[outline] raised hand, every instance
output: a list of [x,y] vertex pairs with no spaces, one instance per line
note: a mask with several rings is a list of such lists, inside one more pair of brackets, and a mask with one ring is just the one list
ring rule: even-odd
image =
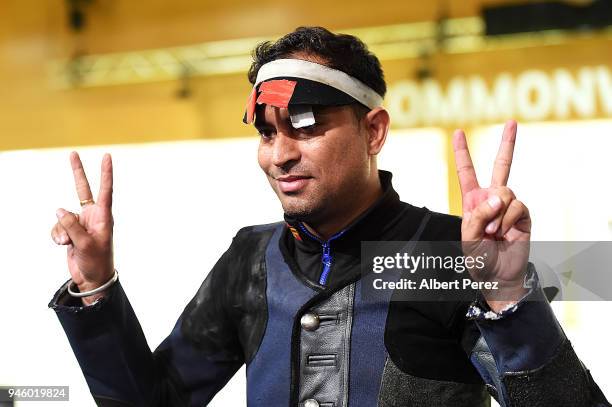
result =
[[[112,201],[113,178],[111,157],[106,153],[102,159],[100,188],[97,201],[94,200],[81,160],[76,152],[71,152],[70,159],[78,197],[82,206],[82,212],[78,215],[59,208],[56,213],[58,221],[52,229],[51,236],[58,245],[67,245],[67,263],[73,281],[78,287],[81,292],[92,290],[102,285],[113,277],[114,273],[112,239],[113,230]],[[85,304],[89,304],[105,294],[101,293],[82,298]]]
[[453,143],[455,159],[462,197],[462,208],[463,216],[461,228],[464,255],[475,256],[486,255],[486,270],[471,270],[472,277],[478,281],[494,281],[499,283],[497,292],[483,290],[484,295],[492,309],[496,311],[503,308],[509,303],[517,301],[527,292],[523,285],[529,251],[531,219],[527,208],[506,185],[509,177],[516,136],[516,122],[508,121],[505,126],[500,147],[496,157],[490,186],[484,189],[479,185],[469,152],[464,132],[458,129],[453,136]]

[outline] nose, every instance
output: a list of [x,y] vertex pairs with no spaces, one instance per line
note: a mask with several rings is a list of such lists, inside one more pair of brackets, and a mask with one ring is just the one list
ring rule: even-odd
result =
[[272,163],[278,167],[285,167],[289,164],[296,162],[300,159],[299,141],[292,137],[284,131],[279,131],[274,138],[272,156]]

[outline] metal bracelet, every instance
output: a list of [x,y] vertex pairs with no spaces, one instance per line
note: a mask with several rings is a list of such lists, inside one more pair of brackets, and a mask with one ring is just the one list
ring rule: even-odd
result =
[[114,274],[112,278],[104,284],[92,290],[84,292],[76,292],[72,290],[73,281],[71,281],[69,285],[67,290],[70,295],[74,297],[87,297],[101,292],[105,290],[112,285],[118,280],[118,274],[117,270],[114,270]]

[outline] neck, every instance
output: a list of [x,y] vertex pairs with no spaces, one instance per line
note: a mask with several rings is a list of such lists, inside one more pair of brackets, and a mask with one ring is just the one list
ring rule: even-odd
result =
[[338,210],[331,216],[326,219],[319,222],[318,221],[304,222],[304,225],[310,233],[325,241],[348,226],[363,213],[367,210],[382,196],[383,192],[379,177],[376,171],[376,176],[371,179],[366,186],[364,194],[357,199],[349,201],[357,205],[349,207],[344,207]]

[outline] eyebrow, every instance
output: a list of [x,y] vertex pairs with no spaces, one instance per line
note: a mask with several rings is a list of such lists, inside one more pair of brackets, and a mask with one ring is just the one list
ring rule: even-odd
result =
[[[275,126],[264,119],[258,121],[256,115],[256,119],[253,124],[256,129],[258,130],[275,128]],[[287,117],[283,122],[289,126],[292,126],[290,117]],[[262,115],[258,116],[262,118]]]

